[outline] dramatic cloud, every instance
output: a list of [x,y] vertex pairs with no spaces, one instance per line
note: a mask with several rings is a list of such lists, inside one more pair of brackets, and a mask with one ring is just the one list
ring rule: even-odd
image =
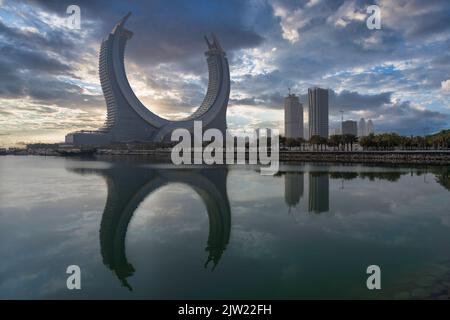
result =
[[446,91],[450,91],[450,79],[448,80],[446,80],[441,82],[442,90]]
[[[191,1],[177,0],[167,1],[163,0],[141,1],[136,1],[128,6],[124,5],[119,2],[114,3],[107,0],[99,0],[95,1],[77,1],[85,18],[94,21],[101,21],[96,34],[101,37],[111,30],[112,26],[130,10],[133,15],[127,24],[129,28],[135,32],[133,40],[129,42],[127,53],[134,62],[141,64],[152,64],[164,62],[171,62],[188,59],[202,54],[205,50],[203,36],[213,33],[217,34],[229,52],[236,49],[254,47],[261,43],[263,39],[254,29],[246,14],[250,14],[252,4],[237,0],[217,1],[201,0]],[[65,8],[74,1],[52,1],[44,0],[34,2],[58,15],[65,15]]]
[[367,95],[360,94],[357,92],[353,92],[346,90],[344,90],[337,94],[331,89],[329,97],[331,107],[336,109],[352,111],[361,110],[370,110],[373,112],[387,104],[391,103],[391,97],[392,93],[388,92],[377,94],[371,95],[367,94]]
[[384,0],[379,0],[382,11],[382,21],[386,26],[403,34],[408,41],[433,41],[438,40],[440,36],[444,39],[448,38],[448,33],[450,29],[449,21],[450,15],[450,8],[447,1],[439,0],[431,0],[427,1],[417,0],[400,0],[396,1]]
[[400,103],[391,105],[384,106],[375,121],[378,125],[378,130],[385,131],[391,131],[393,127],[395,127],[395,131],[401,134],[407,135],[416,134],[425,134],[429,132],[431,128],[443,128],[447,126],[450,120],[450,116],[438,112],[422,109],[418,106],[414,106],[409,102]]
[[345,27],[353,21],[357,21],[361,22],[366,20],[367,15],[363,7],[357,7],[356,1],[349,1],[343,3],[337,10],[336,12],[328,17],[326,21],[337,27],[341,27],[341,28]]
[[280,18],[280,24],[282,31],[282,37],[292,43],[295,43],[299,41],[300,37],[299,29],[305,26],[309,22],[301,9],[295,9],[291,11],[286,8],[275,3],[273,7],[275,16]]

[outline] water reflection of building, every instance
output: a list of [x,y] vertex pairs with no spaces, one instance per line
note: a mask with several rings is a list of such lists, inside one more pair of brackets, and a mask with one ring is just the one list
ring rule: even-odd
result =
[[450,191],[450,168],[446,167],[442,168],[437,168],[435,169],[436,181],[440,184],[445,188]]
[[318,213],[329,211],[329,176],[327,172],[309,172],[309,212],[313,212]]
[[145,198],[163,186],[172,183],[182,183],[188,185],[199,195],[206,206],[209,219],[209,235],[206,250],[208,255],[205,265],[206,268],[211,261],[215,269],[229,241],[231,225],[231,212],[226,187],[227,171],[226,167],[185,170],[157,169],[146,168],[135,165],[116,164],[111,169],[70,169],[80,174],[91,173],[99,173],[107,180],[108,194],[100,226],[100,246],[104,264],[116,274],[123,286],[132,289],[127,280],[135,271],[134,267],[128,262],[125,247],[125,241],[128,225],[136,209]]
[[289,208],[296,207],[303,195],[304,191],[304,176],[303,172],[287,172],[284,174],[285,190],[285,202]]

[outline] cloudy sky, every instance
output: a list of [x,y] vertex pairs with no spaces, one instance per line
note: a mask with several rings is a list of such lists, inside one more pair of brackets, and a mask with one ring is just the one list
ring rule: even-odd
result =
[[[289,88],[306,102],[307,87],[322,86],[330,89],[330,133],[339,126],[340,110],[344,110],[346,119],[372,118],[377,132],[394,131],[404,134],[424,134],[450,127],[450,2],[446,0],[367,0],[233,0],[69,1],[26,1],[0,0],[0,145],[19,144],[23,142],[63,142],[65,133],[81,129],[95,129],[103,124],[106,109],[98,77],[98,54],[101,41],[117,21],[129,11],[133,13],[126,26],[135,33],[127,47],[125,63],[129,80],[137,95],[149,109],[167,118],[174,119],[189,115],[201,102],[207,86],[207,68],[203,52],[207,49],[202,36],[214,32],[220,39],[229,59],[232,83],[227,119],[229,128],[233,130],[261,127],[283,128],[283,99]],[[381,9],[381,30],[368,30],[366,7],[376,3]],[[66,9],[71,4],[77,4],[81,10],[81,30],[67,28]]]

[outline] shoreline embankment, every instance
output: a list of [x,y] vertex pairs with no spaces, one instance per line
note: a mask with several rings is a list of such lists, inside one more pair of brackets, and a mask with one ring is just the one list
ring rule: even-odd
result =
[[314,162],[335,162],[376,163],[399,164],[425,164],[450,165],[450,150],[398,150],[396,151],[280,151],[280,161],[291,161]]
[[[279,160],[285,162],[338,162],[345,163],[404,164],[422,164],[445,165],[450,165],[450,150],[400,150],[378,151],[312,151],[290,150],[279,150]],[[120,149],[98,149],[86,154],[86,151],[61,153],[54,150],[40,150],[40,152],[26,152],[26,150],[10,154],[14,155],[32,155],[55,156],[132,156],[141,156],[170,161],[171,157],[171,149],[136,150]],[[248,151],[245,158],[248,159]]]
[[[279,155],[279,160],[285,162],[293,161],[294,162],[325,162],[370,163],[403,164],[422,164],[445,165],[450,165],[450,150],[407,150],[385,151],[320,151],[280,150]],[[102,155],[113,155],[117,156],[121,155],[132,156],[149,156],[161,159],[166,159],[170,160],[171,150],[98,150],[95,154]],[[245,157],[248,159],[248,152]]]

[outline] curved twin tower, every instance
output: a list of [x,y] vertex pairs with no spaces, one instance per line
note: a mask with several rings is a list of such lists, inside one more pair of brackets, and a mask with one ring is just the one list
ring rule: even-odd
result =
[[171,121],[160,117],[146,108],[136,96],[131,88],[126,75],[124,64],[124,53],[126,43],[134,34],[123,26],[131,14],[129,13],[118,22],[106,39],[102,41],[99,60],[99,72],[102,90],[106,101],[107,109],[107,118],[105,124],[101,129],[94,131],[80,131],[66,135],[66,143],[77,145],[99,146],[117,142],[160,142],[170,140],[171,131],[178,128],[185,128],[192,132],[194,121],[202,121],[203,129],[213,128],[220,129],[225,135],[226,125],[226,113],[230,90],[230,81],[228,61],[225,54],[214,34],[211,42],[205,37],[208,49],[205,53],[207,60],[209,75],[207,93],[200,107],[187,118],[176,121]]

